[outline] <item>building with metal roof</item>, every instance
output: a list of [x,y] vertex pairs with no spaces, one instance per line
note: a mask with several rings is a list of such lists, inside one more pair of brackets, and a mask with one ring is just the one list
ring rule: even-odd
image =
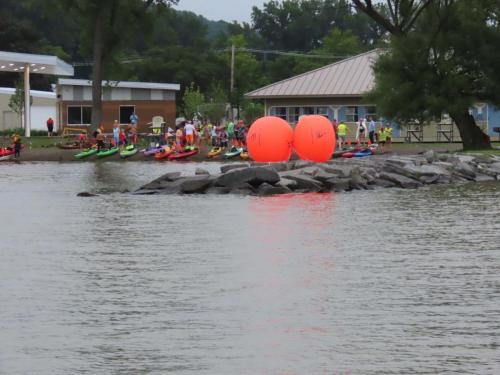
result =
[[375,106],[362,102],[362,96],[372,88],[374,84],[373,64],[382,51],[378,49],[339,61],[331,64],[269,85],[246,94],[246,98],[264,101],[266,115],[273,115],[283,118],[293,125],[297,123],[300,116],[304,115],[317,114],[328,116],[331,120],[336,119],[353,124],[361,118],[371,116],[376,117]]
[[[265,107],[265,115],[281,117],[294,126],[301,116],[314,114],[325,115],[331,120],[335,119],[347,123],[351,137],[355,134],[355,123],[361,119],[371,117],[378,121],[376,106],[363,100],[363,96],[375,86],[375,78],[373,66],[383,50],[375,49],[281,81],[263,87],[246,94],[246,98],[254,100],[261,100]],[[444,117],[441,122],[428,127],[423,127],[417,124],[408,124],[400,126],[395,126],[393,134],[396,139],[412,141],[456,141],[460,139],[458,130],[449,118]],[[482,130],[491,136],[495,135],[493,128],[500,123],[500,110],[486,103],[478,103],[469,110]]]

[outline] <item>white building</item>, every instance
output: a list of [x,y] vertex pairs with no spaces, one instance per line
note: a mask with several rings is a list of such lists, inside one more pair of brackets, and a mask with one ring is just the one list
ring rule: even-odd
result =
[[[57,130],[59,125],[57,121],[57,102],[56,93],[52,92],[42,91],[30,90],[30,94],[32,99],[31,112],[31,130],[47,130],[46,121],[51,116],[55,123],[54,129]],[[10,97],[15,93],[15,88],[0,88],[0,130],[19,128],[23,127],[21,118],[9,106]]]

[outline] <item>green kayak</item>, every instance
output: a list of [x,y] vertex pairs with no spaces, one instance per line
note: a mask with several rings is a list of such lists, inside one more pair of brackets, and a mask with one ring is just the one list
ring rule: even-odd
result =
[[89,149],[87,149],[73,156],[77,159],[81,159],[94,155],[98,153],[97,149],[93,148]]
[[103,150],[98,153],[97,152],[97,157],[102,158],[113,155],[119,152],[119,148],[115,148],[117,147],[114,148]]
[[135,155],[138,151],[138,149],[133,145],[129,145],[131,146],[128,146],[122,151],[120,153],[121,158],[126,158]]

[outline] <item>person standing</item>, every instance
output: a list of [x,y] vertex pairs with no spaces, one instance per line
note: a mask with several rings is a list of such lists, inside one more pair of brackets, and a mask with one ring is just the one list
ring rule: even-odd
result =
[[22,144],[20,135],[16,134],[15,133],[12,137],[12,139],[14,146],[14,158],[17,159],[20,157],[20,153]]
[[340,150],[342,150],[344,145],[346,141],[347,130],[347,126],[342,120],[337,127],[338,137],[338,145]]
[[372,144],[375,143],[375,130],[376,124],[372,117],[369,117],[368,129],[369,133],[369,137],[370,141]]
[[54,128],[54,120],[50,117],[49,117],[46,123],[48,132],[48,137],[52,137]]
[[113,137],[115,144],[115,146],[118,146],[120,142],[120,127],[117,120],[114,120],[113,131]]
[[105,146],[104,142],[105,140],[104,129],[102,125],[97,129],[96,134],[97,132],[96,136],[97,148],[98,152],[99,152],[106,147]]
[[234,139],[235,135],[235,125],[233,121],[229,121],[227,128],[228,137],[231,142]]
[[136,113],[135,114],[135,110],[130,116],[130,122],[132,125],[132,126],[136,127],[138,123],[139,118],[138,117]]
[[367,131],[366,123],[365,119],[361,119],[358,123],[357,131],[356,135],[356,139],[357,141],[360,145],[364,145],[366,139],[366,135]]
[[383,125],[382,126],[379,132],[379,142],[381,153],[383,154],[385,151],[386,136],[387,134]]
[[186,142],[188,146],[193,146],[194,144],[195,127],[190,121],[184,126],[186,138]]

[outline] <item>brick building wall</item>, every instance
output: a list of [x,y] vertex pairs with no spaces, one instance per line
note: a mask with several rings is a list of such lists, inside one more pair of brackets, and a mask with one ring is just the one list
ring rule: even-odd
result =
[[[162,116],[167,125],[173,128],[175,126],[176,110],[176,104],[175,100],[157,100],[143,101],[126,100],[122,101],[102,101],[102,124],[106,132],[111,132],[113,126],[114,120],[119,120],[120,112],[120,106],[135,106],[135,112],[139,118],[138,127],[138,132],[143,133],[149,132],[149,124],[154,116]],[[71,126],[78,127],[82,125],[68,125],[68,106],[91,106],[91,101],[62,101],[60,107],[60,115],[62,122],[65,126]]]

